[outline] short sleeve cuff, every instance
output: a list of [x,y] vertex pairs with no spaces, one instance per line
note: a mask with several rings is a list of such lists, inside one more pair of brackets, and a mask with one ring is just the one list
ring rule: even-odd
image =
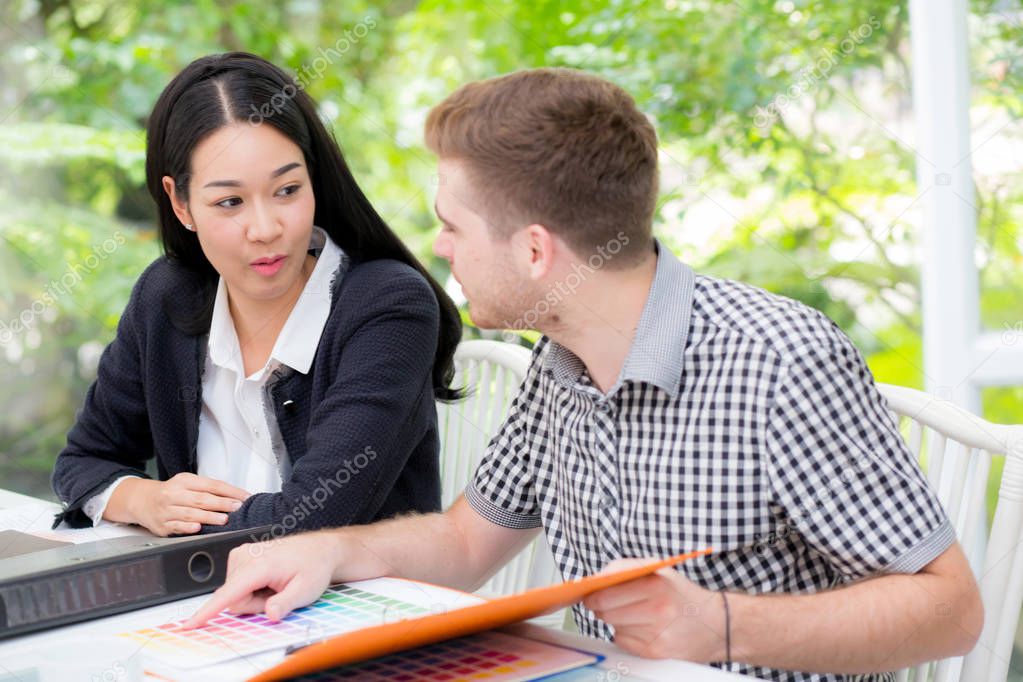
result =
[[883,569],[885,573],[900,574],[911,574],[916,573],[948,549],[956,540],[955,531],[950,521],[946,519],[942,525],[937,528],[911,549],[896,559]]
[[510,511],[499,506],[491,501],[471,483],[466,488],[464,493],[468,503],[477,513],[490,522],[503,527],[513,529],[532,529],[541,527],[541,520],[539,514],[526,514]]

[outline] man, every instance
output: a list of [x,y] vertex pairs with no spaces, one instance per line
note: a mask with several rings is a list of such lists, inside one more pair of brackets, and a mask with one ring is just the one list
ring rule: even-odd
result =
[[977,586],[944,512],[907,451],[859,353],[833,324],[815,310],[743,284],[697,276],[651,236],[657,186],[657,147],[654,129],[625,92],[604,80],[569,70],[540,69],[466,85],[433,109],[426,124],[426,141],[440,159],[436,209],[443,226],[434,246],[464,290],[474,322],[481,327],[533,327],[543,334],[520,392],[464,494],[447,512],[311,534],[232,552],[227,582],[190,622],[196,626],[226,607],[278,617],[317,598],[329,583],[391,574],[473,590],[543,529],[566,580],[620,566],[619,559],[665,556],[712,546],[713,554],[590,597],[574,611],[580,630],[643,656],[687,659],[773,680],[886,680],[885,671],[970,651],[984,619]]

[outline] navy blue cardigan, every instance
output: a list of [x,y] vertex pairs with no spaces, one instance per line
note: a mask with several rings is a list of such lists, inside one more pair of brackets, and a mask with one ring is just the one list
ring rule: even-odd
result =
[[[309,372],[303,375],[283,366],[268,382],[263,400],[271,402],[293,473],[280,492],[253,494],[224,526],[203,526],[204,533],[274,525],[277,532],[364,523],[411,511],[430,512],[440,508],[439,442],[431,376],[439,324],[439,305],[426,279],[408,265],[390,259],[351,264],[344,258],[332,286],[332,307]],[[93,525],[81,506],[117,478],[127,474],[144,476],[146,461],[154,457],[160,481],[182,472],[195,472],[203,371],[208,343],[207,330],[189,334],[178,320],[191,316],[202,299],[196,277],[176,263],[162,257],[149,266],[136,283],[113,340],[101,357],[96,381],[89,388],[84,405],[55,464],[52,484],[65,509],[56,518],[78,528]]]

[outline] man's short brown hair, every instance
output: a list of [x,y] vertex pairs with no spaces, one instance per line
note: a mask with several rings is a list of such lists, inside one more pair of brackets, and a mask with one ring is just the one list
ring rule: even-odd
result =
[[657,137],[652,125],[625,90],[601,78],[575,70],[546,68],[520,72],[464,85],[431,110],[425,125],[426,145],[441,158],[464,161],[469,177],[484,203],[480,208],[500,236],[532,223],[540,223],[565,240],[576,253],[584,257],[615,241],[621,253],[607,265],[626,265],[652,246],[652,221],[657,195]]

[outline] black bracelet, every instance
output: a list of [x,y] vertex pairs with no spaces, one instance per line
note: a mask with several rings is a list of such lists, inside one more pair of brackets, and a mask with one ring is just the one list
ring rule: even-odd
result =
[[721,591],[721,595],[724,607],[725,617],[725,632],[726,654],[726,665],[730,666],[732,661],[731,656],[730,629],[730,611],[728,602],[725,591]]

